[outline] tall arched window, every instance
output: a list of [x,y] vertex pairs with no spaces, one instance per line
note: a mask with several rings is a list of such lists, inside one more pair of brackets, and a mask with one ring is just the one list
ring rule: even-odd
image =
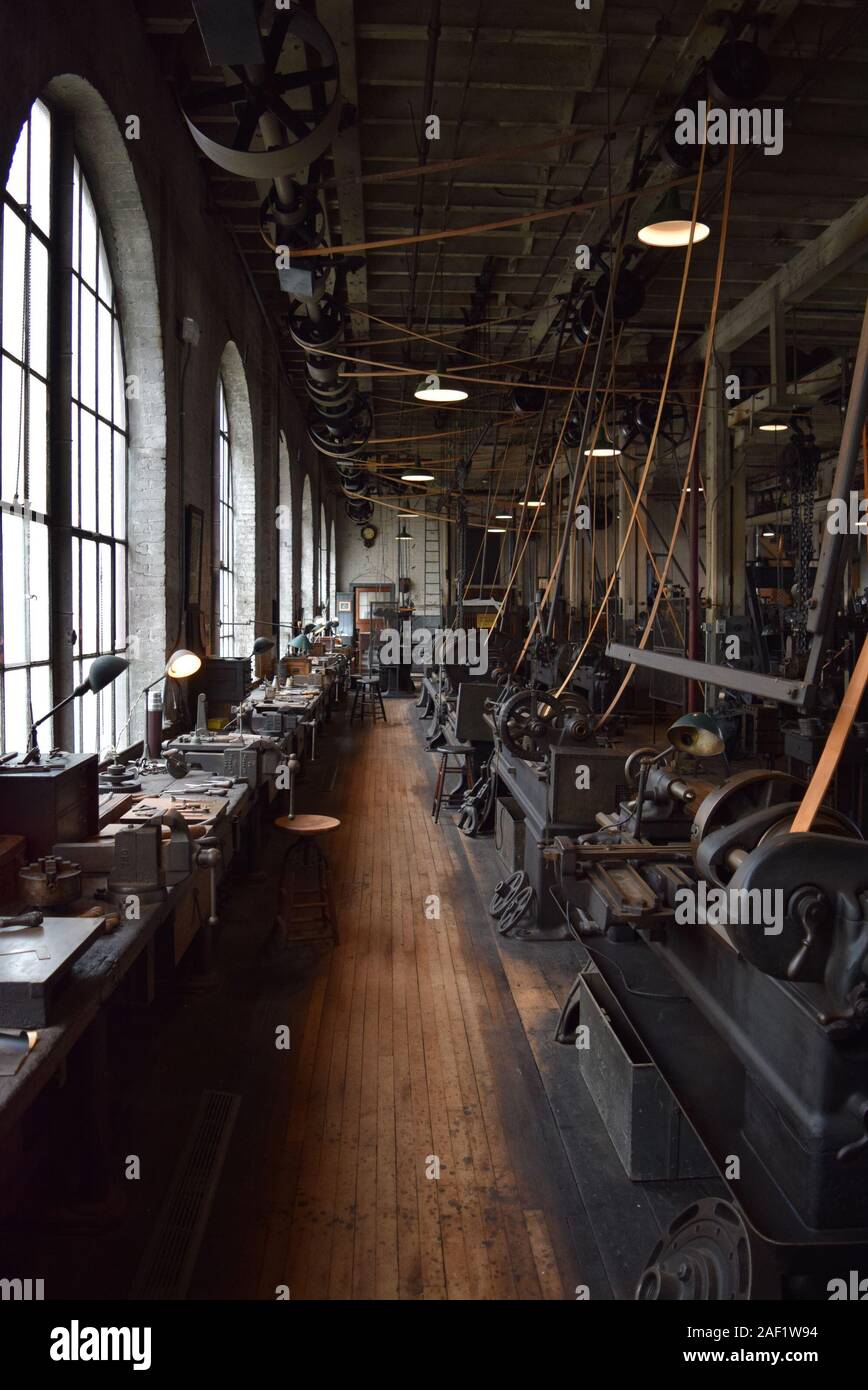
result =
[[[53,253],[50,219],[51,155],[51,118],[46,106],[37,102],[20,133],[4,195],[2,234],[2,354],[0,358],[0,436],[2,440],[2,485],[0,489],[0,545],[2,549],[2,682],[0,686],[0,715],[3,751],[26,749],[31,709],[35,719],[51,707],[52,680],[50,668],[47,433],[49,260]],[[42,731],[41,746],[51,742],[49,730]]]
[[222,657],[242,655],[250,651],[254,637],[261,634],[255,622],[256,551],[256,495],[252,416],[244,365],[236,344],[228,342],[223,352],[220,364],[215,407],[213,517],[214,613],[215,631],[214,650]]
[[280,651],[284,651],[292,635],[294,589],[293,584],[292,496],[289,452],[285,436],[281,433],[279,437],[278,468],[278,496],[279,500],[277,519],[278,541],[278,620],[282,626],[279,630]]
[[301,539],[301,576],[303,621],[308,622],[312,621],[314,614],[314,587],[315,565],[312,496],[309,476],[305,475],[302,496]]
[[324,615],[328,605],[328,535],[326,517],[324,505],[320,505],[319,546],[319,580],[318,603]]
[[224,385],[221,377],[218,382],[216,444],[218,563],[217,588],[218,654],[223,657],[236,656],[235,601],[235,514],[233,476],[227,405]]
[[334,518],[331,523],[329,553],[329,613],[332,618],[337,617],[336,580],[336,532]]
[[[37,100],[20,132],[4,193],[2,263],[2,353],[0,357],[0,439],[2,443],[0,543],[2,550],[2,680],[0,684],[0,737],[4,751],[26,748],[29,725],[84,679],[95,655],[127,652],[127,426],[123,344],[107,248],[92,194],[74,149],[71,123]],[[127,720],[130,686],[126,673],[97,696],[86,696],[40,732],[41,749],[61,740],[83,751],[105,751]],[[56,307],[49,334],[49,304]]]

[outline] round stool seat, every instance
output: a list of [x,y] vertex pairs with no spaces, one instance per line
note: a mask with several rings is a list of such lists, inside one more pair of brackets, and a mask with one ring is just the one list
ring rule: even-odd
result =
[[305,836],[314,836],[325,833],[339,827],[341,823],[339,819],[330,816],[311,814],[301,814],[291,818],[284,816],[276,819],[274,823],[277,828]]

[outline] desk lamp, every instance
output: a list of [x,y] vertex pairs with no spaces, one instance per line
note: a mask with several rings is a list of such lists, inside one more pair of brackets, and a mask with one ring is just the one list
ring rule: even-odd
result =
[[92,662],[87,677],[66,697],[60,701],[42,717],[31,725],[27,751],[24,761],[40,762],[36,731],[39,726],[72,701],[89,692],[97,694],[109,685],[129,667],[129,661],[113,654],[97,656]]

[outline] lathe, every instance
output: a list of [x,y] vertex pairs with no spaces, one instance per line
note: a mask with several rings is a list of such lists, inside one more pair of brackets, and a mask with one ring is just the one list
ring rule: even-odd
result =
[[[554,873],[563,914],[602,978],[608,1024],[617,1032],[620,1019],[636,1033],[725,1180],[732,1196],[695,1203],[677,1218],[638,1278],[640,1299],[706,1299],[825,1296],[826,1282],[868,1254],[868,856],[860,830],[845,815],[823,804],[809,833],[791,832],[805,785],[786,773],[756,769],[728,776],[712,770],[724,750],[711,718],[699,714],[675,721],[667,750],[639,749],[624,767],[623,780],[636,789],[614,812],[599,814],[594,832],[555,836],[542,854]],[[574,1037],[585,1016],[581,976],[563,1011],[561,1037]]]

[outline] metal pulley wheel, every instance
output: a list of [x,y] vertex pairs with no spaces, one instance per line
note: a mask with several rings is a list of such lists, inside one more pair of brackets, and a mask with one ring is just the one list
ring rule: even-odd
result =
[[558,697],[553,694],[524,689],[517,692],[500,705],[497,714],[498,732],[505,749],[515,756],[524,760],[539,761],[545,758],[550,747],[562,741],[569,712]]
[[499,882],[489,905],[489,914],[497,919],[503,914],[512,899],[528,882],[526,872],[519,870],[507,879]]
[[[338,82],[338,64],[335,46],[323,26],[300,6],[276,12],[269,35],[263,37],[254,18],[247,27],[238,24],[236,0],[223,0],[224,18],[220,5],[210,4],[208,16],[198,15],[211,66],[231,73],[234,80],[212,82],[198,89],[192,86],[185,92],[182,104],[184,119],[197,146],[216,166],[243,178],[272,182],[307,169],[333,142],[344,110]],[[227,114],[237,123],[229,145],[223,144],[204,134],[196,123],[206,112],[209,119]],[[250,149],[263,117],[278,121],[286,134],[287,145],[276,148]],[[317,55],[320,63],[303,70],[293,70],[299,45]],[[298,108],[292,104],[294,95],[311,89]],[[318,90],[330,93],[321,103],[316,95]]]
[[[726,887],[748,854],[771,838],[787,832],[807,786],[802,780],[779,771],[754,769],[734,775],[706,797],[697,809],[691,828],[691,838],[697,867],[704,878],[719,887]],[[859,831],[847,817],[827,806],[822,806],[812,828],[814,833],[860,838]]]
[[594,722],[593,710],[585,697],[578,693],[568,691],[557,698],[564,712],[564,739],[574,742],[582,742],[589,738],[593,732]]
[[531,909],[535,899],[534,888],[528,882],[521,890],[512,897],[505,910],[498,919],[498,931],[502,934],[506,934],[516,927]]
[[774,1272],[758,1254],[745,1222],[733,1203],[719,1199],[704,1199],[693,1204],[675,1218],[665,1236],[656,1246],[638,1282],[635,1297],[637,1301],[740,1301],[776,1297]]

